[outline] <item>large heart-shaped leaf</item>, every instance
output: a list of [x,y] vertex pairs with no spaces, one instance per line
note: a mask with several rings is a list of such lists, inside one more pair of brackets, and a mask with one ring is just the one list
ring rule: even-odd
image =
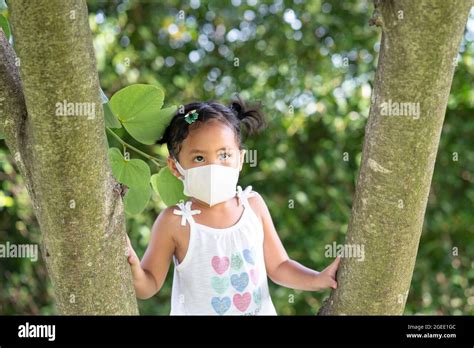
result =
[[108,153],[113,175],[121,183],[126,185],[130,188],[143,187],[149,184],[151,174],[150,173],[150,169],[146,162],[138,159],[134,159],[126,160],[118,148],[110,148]]
[[150,179],[150,168],[144,161],[137,159],[126,160],[118,148],[110,148],[108,153],[113,175],[121,183],[129,187],[124,197],[125,212],[134,215],[143,211],[147,204],[151,196]]
[[184,187],[182,182],[171,173],[169,167],[164,167],[158,173],[151,176],[151,184],[155,192],[159,194],[164,203],[168,206],[173,205],[177,203],[181,200],[185,201],[189,198],[184,195],[183,191]]
[[124,200],[125,210],[128,214],[135,215],[141,213],[144,209],[149,201],[151,196],[151,189],[149,184],[144,186],[130,187],[125,195]]
[[126,87],[113,95],[110,101],[111,109],[130,135],[139,142],[149,145],[153,144],[162,137],[164,131],[170,120],[177,108],[178,107],[174,106],[161,110],[163,105],[164,95],[163,89],[152,85],[137,84]]

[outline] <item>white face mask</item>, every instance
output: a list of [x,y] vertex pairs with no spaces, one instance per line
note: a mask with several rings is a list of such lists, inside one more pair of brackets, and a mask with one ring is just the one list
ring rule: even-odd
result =
[[[184,185],[184,195],[196,198],[212,206],[230,199],[236,195],[236,190],[240,169],[222,165],[213,164],[185,169],[180,165],[176,158],[175,162],[178,170],[185,178],[180,177]],[[240,154],[237,163],[238,167],[240,163]]]

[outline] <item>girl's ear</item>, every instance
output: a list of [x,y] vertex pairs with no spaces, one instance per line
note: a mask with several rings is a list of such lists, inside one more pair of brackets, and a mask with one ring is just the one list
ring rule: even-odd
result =
[[172,156],[168,156],[167,161],[168,166],[173,175],[178,178],[181,178],[182,176],[179,172],[176,166],[176,164]]

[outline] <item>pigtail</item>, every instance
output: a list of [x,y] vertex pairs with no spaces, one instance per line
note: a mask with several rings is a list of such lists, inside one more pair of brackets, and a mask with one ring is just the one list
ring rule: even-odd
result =
[[251,106],[247,106],[245,102],[238,96],[233,100],[231,101],[230,108],[244,126],[248,134],[252,134],[257,133],[266,128],[267,124],[265,116],[261,110],[261,103],[256,104]]

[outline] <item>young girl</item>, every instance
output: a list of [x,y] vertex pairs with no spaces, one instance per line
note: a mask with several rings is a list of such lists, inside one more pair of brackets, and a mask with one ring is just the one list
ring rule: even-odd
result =
[[175,115],[159,143],[166,143],[169,151],[168,165],[174,175],[183,181],[185,195],[191,198],[187,201],[168,208],[161,212],[153,226],[149,245],[141,262],[132,248],[128,236],[129,256],[136,294],[139,299],[148,299],[160,290],[165,280],[172,258],[175,264],[171,300],[171,314],[210,315],[277,315],[268,290],[267,275],[276,284],[295,289],[313,291],[337,287],[336,274],[339,263],[339,258],[321,272],[310,269],[289,258],[276,232],[271,216],[263,198],[249,186],[243,190],[237,183],[244,158],[241,136],[241,124],[251,135],[267,126],[264,117],[257,107],[247,109],[243,101],[239,97],[228,107],[214,101],[187,104],[183,112]]

